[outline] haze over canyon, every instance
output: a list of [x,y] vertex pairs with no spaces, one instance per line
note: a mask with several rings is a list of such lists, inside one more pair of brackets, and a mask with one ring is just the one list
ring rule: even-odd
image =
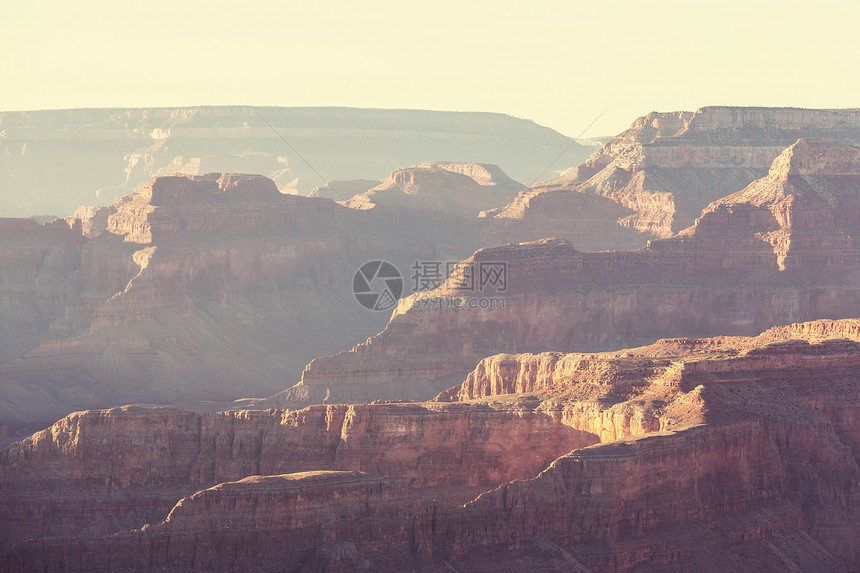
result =
[[860,110],[720,107],[646,114],[614,138],[582,143],[526,120],[495,114],[335,108],[236,107],[0,112],[0,442],[0,571],[310,571],[858,572],[860,562]]

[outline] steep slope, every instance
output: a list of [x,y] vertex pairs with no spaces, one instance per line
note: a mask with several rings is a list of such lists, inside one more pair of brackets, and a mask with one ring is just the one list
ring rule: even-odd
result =
[[272,178],[282,191],[304,194],[329,180],[380,179],[397,167],[435,160],[495,163],[518,180],[532,181],[560,153],[571,146],[562,161],[574,165],[585,159],[590,151],[549,128],[501,114],[337,108],[292,108],[233,106],[132,109],[85,109],[46,111],[0,112],[0,216],[27,216],[47,213],[68,216],[81,204],[106,206],[121,195],[134,192],[153,176],[215,172],[260,173]]
[[[614,217],[617,236],[613,248],[637,248],[649,238],[665,238],[690,225],[706,205],[765,176],[772,161],[788,146],[800,138],[823,138],[855,145],[860,144],[860,110],[816,110],[785,108],[753,108],[707,107],[693,112],[651,113],[636,120],[628,130],[618,135],[581,165],[554,181],[527,189],[509,206],[486,214],[507,221],[506,236],[515,241],[528,241],[548,237],[566,238],[583,250],[592,250],[588,220]],[[595,195],[606,200],[586,199],[582,197]]]
[[[774,162],[767,176],[753,183],[743,190],[715,202],[706,208],[700,220],[739,217],[746,218],[760,239],[772,245],[780,269],[810,267],[823,264],[834,267],[854,265],[860,256],[855,240],[860,234],[860,151],[823,140],[807,140],[801,139],[782,153]],[[705,225],[698,225],[681,233],[687,236],[696,235],[698,240],[706,240],[710,229]]]
[[[855,244],[860,167],[857,147],[800,140],[775,160],[768,175],[741,192],[709,206],[693,227],[673,238],[653,241],[646,248],[630,252],[582,253],[565,241],[556,240],[481,249],[463,263],[461,273],[434,291],[414,294],[401,300],[385,331],[351,350],[311,361],[298,385],[275,397],[269,404],[297,404],[323,401],[360,401],[378,398],[426,399],[462,378],[481,358],[494,353],[538,350],[596,351],[647,343],[666,336],[749,335],[776,325],[819,318],[840,318],[860,315],[860,257]],[[492,280],[494,270],[505,275],[504,283]]]
[[510,355],[487,358],[469,377],[434,403],[316,406],[300,411],[248,411],[206,416],[169,409],[126,408],[75,414],[0,453],[4,545],[0,571],[142,570],[267,571],[359,570],[400,571],[603,571],[854,571],[860,564],[856,540],[860,532],[860,429],[857,414],[860,409],[860,325],[856,319],[807,323],[775,328],[757,337],[675,338],[617,353]]

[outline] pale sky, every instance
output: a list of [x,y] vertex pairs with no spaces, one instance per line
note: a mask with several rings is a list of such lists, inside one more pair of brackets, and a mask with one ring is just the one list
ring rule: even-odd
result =
[[860,4],[857,0],[705,1],[456,1],[414,2],[407,0],[354,1],[154,0],[131,2],[112,0],[0,0],[0,110],[208,105],[342,106],[500,112],[531,120],[576,137],[603,111],[608,110],[583,137],[615,134],[649,111],[693,110],[706,105],[860,107]]

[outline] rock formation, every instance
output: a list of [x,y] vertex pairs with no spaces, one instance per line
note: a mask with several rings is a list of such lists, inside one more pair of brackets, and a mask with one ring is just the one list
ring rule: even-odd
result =
[[476,216],[483,211],[503,205],[514,199],[523,186],[509,178],[497,165],[444,162],[432,162],[395,170],[389,177],[378,185],[343,202],[346,206],[357,209],[369,209],[381,204],[409,208]]
[[720,218],[742,218],[755,235],[772,246],[779,268],[812,268],[819,266],[852,268],[860,258],[860,247],[854,240],[860,230],[860,150],[824,140],[807,140],[801,139],[775,159],[768,175],[740,191],[713,203],[704,211],[700,222],[711,221],[711,226],[700,224],[683,232],[684,237],[696,235],[698,240],[706,241]]
[[505,227],[490,227],[485,244],[499,243],[494,237],[525,242],[551,236],[569,239],[581,250],[593,250],[607,247],[593,244],[593,219],[616,220],[612,248],[621,249],[638,248],[649,238],[666,238],[689,225],[706,205],[743,187],[767,174],[771,162],[787,147],[800,138],[822,138],[855,145],[860,144],[860,112],[856,110],[811,110],[787,108],[753,108],[708,107],[692,112],[651,113],[636,120],[629,129],[614,138],[579,167],[570,170],[557,180],[527,189],[509,206],[484,214],[505,221]]
[[[650,114],[557,183],[525,191],[503,211],[472,215],[516,186],[490,165],[440,162],[399,170],[373,190],[339,180],[309,197],[282,194],[272,178],[224,173],[160,176],[112,205],[46,223],[0,218],[0,438],[38,431],[0,451],[0,571],[556,571],[603,572],[860,571],[860,257],[860,159],[857,111],[707,108],[691,114]],[[383,326],[384,317],[358,306],[350,289],[356,269],[371,258],[389,261],[404,272],[415,262],[460,260],[441,287],[402,298],[383,331],[349,351],[307,360],[348,347]],[[169,114],[169,123],[139,132],[160,141],[150,151],[127,157],[129,180],[164,150],[171,170],[197,170],[206,162],[182,146],[207,134],[213,118],[231,125],[233,115],[213,109]],[[497,239],[557,230],[566,237],[487,247]],[[316,110],[304,111],[288,127],[315,135]],[[360,191],[348,208],[320,196],[352,187]],[[583,252],[589,244],[634,246],[652,236],[640,250]],[[307,362],[300,383],[267,400],[233,399],[287,388]],[[150,118],[121,114],[109,120],[121,126]],[[173,404],[169,407],[113,406],[130,402]],[[0,130],[0,147],[20,141]],[[337,129],[365,133],[365,124]]]
[[860,442],[858,378],[860,327],[857,320],[828,320],[773,328],[758,337],[676,338],[625,351],[595,354],[523,354],[488,357],[463,382],[429,403],[315,406],[299,411],[242,411],[209,416],[172,409],[124,408],[75,414],[0,453],[3,540],[0,571],[152,570],[261,571],[361,570],[470,571],[644,571],[854,571],[860,564],[856,540],[860,534]]
[[[648,343],[660,337],[677,336],[750,335],[776,325],[821,318],[840,318],[860,315],[860,255],[852,237],[857,236],[860,167],[857,148],[830,142],[799,140],[774,161],[768,175],[739,192],[708,206],[692,227],[672,238],[652,241],[647,248],[629,252],[582,253],[565,241],[553,240],[481,249],[463,263],[461,276],[452,278],[438,289],[402,299],[385,331],[348,351],[316,359],[307,366],[299,384],[268,402],[273,405],[366,400],[372,397],[426,399],[464,377],[480,359],[492,354],[538,350],[597,351]],[[505,269],[504,285],[491,282],[493,269]]]
[[[33,220],[6,220],[0,233],[3,243],[4,318],[0,341],[0,376],[3,398],[0,419],[5,436],[19,436],[36,422],[43,426],[75,409],[110,406],[133,402],[193,405],[206,400],[208,408],[240,398],[271,395],[298,378],[304,364],[321,353],[348,348],[384,326],[386,314],[367,311],[357,303],[351,290],[354,272],[369,260],[379,259],[393,262],[406,277],[416,260],[458,260],[476,248],[478,233],[469,217],[389,209],[384,213],[355,211],[328,200],[281,194],[272,180],[259,176],[213,174],[154,178],[136,194],[121,197],[110,209],[96,211],[87,220],[86,238],[80,220],[58,221],[42,228]],[[97,221],[103,221],[105,232],[96,232]]]
[[[315,406],[299,411],[243,411],[204,415],[169,408],[153,409],[130,407],[75,413],[3,452],[0,462],[3,495],[16,503],[3,506],[2,538],[9,544],[40,532],[68,536],[83,528],[98,534],[141,525],[140,520],[156,522],[183,496],[222,482],[238,480],[251,475],[267,475],[322,470],[361,471],[398,478],[414,494],[464,502],[480,492],[510,480],[533,477],[557,457],[575,448],[598,442],[595,436],[563,425],[536,409],[536,402],[511,407],[469,404],[402,404]],[[81,499],[99,499],[90,507],[81,507]]]

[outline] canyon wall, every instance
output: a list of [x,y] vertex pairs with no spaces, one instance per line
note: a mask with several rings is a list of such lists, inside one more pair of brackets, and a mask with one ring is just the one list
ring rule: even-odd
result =
[[[351,570],[488,571],[503,565],[511,570],[641,571],[723,571],[730,563],[734,570],[853,571],[858,567],[860,427],[857,369],[860,353],[857,321],[822,321],[773,329],[757,337],[677,338],[619,352],[583,355],[511,355],[489,358],[441,403],[316,406],[300,411],[247,411],[205,416],[173,409],[126,408],[75,414],[1,453],[0,490],[4,500],[2,571],[146,570],[271,571]],[[692,384],[678,383],[679,365],[700,377]],[[617,424],[625,408],[639,423]],[[512,370],[518,370],[519,387],[508,386]]]
[[[484,215],[506,220],[506,234],[518,241],[529,241],[551,236],[569,239],[582,250],[594,250],[589,225],[581,221],[600,217],[611,227],[627,229],[626,233],[616,228],[612,249],[637,248],[650,238],[666,238],[687,227],[709,203],[732,193],[767,174],[772,161],[799,138],[823,138],[846,144],[860,145],[860,113],[856,110],[814,110],[787,108],[753,108],[707,107],[693,112],[651,113],[634,121],[629,129],[615,137],[580,166],[565,173],[559,179],[527,189],[507,207],[489,212]],[[558,213],[570,211],[571,207],[587,210],[590,216],[565,218]],[[498,228],[489,228],[486,244],[493,244]],[[577,195],[597,195],[606,201],[584,200]]]
[[[6,319],[0,337],[0,376],[3,398],[0,419],[5,436],[20,436],[77,409],[135,403],[184,404],[209,410],[241,398],[271,395],[298,379],[305,363],[321,353],[346,349],[384,326],[386,314],[369,311],[356,302],[352,290],[354,272],[369,260],[387,260],[401,270],[407,288],[414,261],[460,260],[476,247],[479,233],[470,218],[454,214],[388,207],[362,212],[341,206],[329,200],[280,194],[273,180],[260,176],[213,174],[154,178],[136,194],[121,197],[110,209],[85,214],[90,228],[86,233],[79,218],[40,226],[34,221],[11,219],[4,222],[3,312]],[[99,220],[105,225],[101,232],[94,231]]]
[[[364,401],[372,397],[426,399],[464,378],[480,359],[499,352],[547,351],[597,351],[648,343],[665,336],[751,335],[773,326],[821,318],[848,318],[860,314],[860,251],[855,243],[860,166],[856,147],[814,140],[799,140],[775,160],[767,175],[740,191],[707,207],[693,226],[672,238],[653,241],[638,251],[582,253],[566,241],[556,240],[481,249],[463,263],[461,273],[437,289],[402,299],[386,328],[378,335],[346,352],[316,359],[307,366],[298,385],[274,397],[269,404],[297,404],[323,401]],[[800,166],[820,161],[821,156],[829,158],[814,173]],[[505,283],[490,280],[493,269],[504,269]]]
[[595,435],[564,425],[546,413],[535,411],[536,403],[501,407],[496,404],[403,404],[315,406],[301,411],[243,411],[206,415],[168,408],[152,409],[132,406],[73,414],[0,453],[0,480],[3,498],[15,501],[3,505],[1,536],[7,545],[35,534],[68,536],[82,530],[94,534],[132,528],[146,521],[156,522],[184,495],[222,482],[238,480],[250,475],[269,475],[322,470],[359,471],[399,478],[411,494],[465,502],[479,492],[512,479],[533,477],[555,458],[575,448],[597,443]]
[[56,317],[58,305],[69,298],[68,285],[70,276],[76,269],[83,245],[86,241],[82,237],[80,224],[70,226],[64,221],[56,221],[43,226],[31,219],[16,219],[2,218],[0,222],[0,339],[5,343],[0,346],[0,361],[7,360],[37,344],[39,327]]

